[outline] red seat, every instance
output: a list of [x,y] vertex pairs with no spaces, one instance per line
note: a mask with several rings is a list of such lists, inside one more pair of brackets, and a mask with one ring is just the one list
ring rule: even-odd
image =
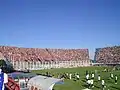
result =
[[7,90],[20,90],[20,89],[19,85],[13,80],[14,79],[8,78],[8,82],[6,86]]

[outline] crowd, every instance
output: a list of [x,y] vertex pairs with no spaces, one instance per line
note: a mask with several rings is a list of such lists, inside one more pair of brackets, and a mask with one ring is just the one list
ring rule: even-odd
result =
[[45,61],[43,60],[47,61],[62,60],[88,60],[89,58],[89,54],[88,49],[51,49],[43,48],[45,49],[37,48],[22,48],[16,47],[4,46],[0,46],[0,51],[3,55],[4,56],[9,59],[11,60],[18,61],[20,60],[21,62],[21,60],[26,61],[32,60],[41,61]]
[[119,63],[120,61],[120,46],[115,46],[113,47],[108,47],[104,48],[96,49],[96,56],[95,54],[96,62],[99,63]]

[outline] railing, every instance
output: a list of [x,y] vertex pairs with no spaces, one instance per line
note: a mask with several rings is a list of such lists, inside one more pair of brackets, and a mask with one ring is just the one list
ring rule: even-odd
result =
[[8,78],[8,82],[6,86],[7,90],[20,90],[20,89],[19,85],[13,80],[14,79]]

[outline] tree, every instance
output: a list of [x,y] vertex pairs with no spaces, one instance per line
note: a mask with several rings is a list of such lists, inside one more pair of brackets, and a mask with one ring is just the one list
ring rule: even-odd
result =
[[12,72],[14,70],[12,65],[8,64],[10,65],[7,64],[5,60],[1,59],[0,62],[0,67],[3,71],[4,72],[8,73],[6,72]]
[[0,61],[0,67],[4,67],[7,66],[4,60],[2,58]]

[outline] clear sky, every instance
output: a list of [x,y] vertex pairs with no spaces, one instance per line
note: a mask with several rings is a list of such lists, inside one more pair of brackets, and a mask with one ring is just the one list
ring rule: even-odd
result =
[[90,56],[92,59],[94,52],[95,48],[110,46],[116,45],[120,45],[120,0],[0,0],[0,45],[16,46],[25,47],[55,48],[88,48],[90,51]]

